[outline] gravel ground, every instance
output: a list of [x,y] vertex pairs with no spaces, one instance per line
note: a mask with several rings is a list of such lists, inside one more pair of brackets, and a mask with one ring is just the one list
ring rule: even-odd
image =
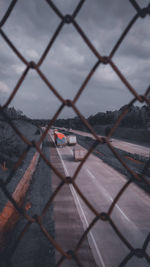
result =
[[[30,226],[28,232],[24,236],[17,248],[12,258],[11,263],[6,264],[5,260],[0,259],[0,267],[6,266],[21,267],[34,267],[34,266],[38,267],[54,266],[55,258],[55,254],[53,249],[50,243],[41,231],[39,226],[35,223]],[[29,190],[27,194],[27,198],[25,202],[30,202],[31,208],[27,211],[31,216],[35,214],[41,215],[40,214],[45,204],[49,198],[51,193],[51,179],[50,170],[42,159],[40,159],[35,173],[34,173],[31,185]],[[6,164],[7,169],[8,168],[5,172],[2,169],[0,165],[0,178],[5,181],[9,175],[11,171],[14,164],[22,153],[26,146],[22,141],[10,127],[6,122],[0,121],[0,164],[2,165],[5,160]],[[13,176],[7,187],[10,193],[12,194],[16,187],[29,165],[31,161],[36,150],[33,148],[31,148],[28,153],[21,167],[20,166]],[[36,126],[24,121],[19,120],[13,122],[22,133],[30,140],[39,140],[40,136],[38,128]],[[26,223],[26,219],[20,218],[13,231],[9,236],[9,240],[5,253],[1,254],[9,260],[11,252],[18,237],[23,228]],[[43,223],[48,232],[54,237],[54,223],[52,217],[53,212],[53,208],[51,206],[43,219]],[[8,202],[7,198],[1,189],[0,192],[0,213],[4,206]],[[45,154],[49,157],[50,156],[49,149],[45,141],[43,145],[43,150]]]
[[[41,231],[37,223],[33,223],[23,237],[20,242],[13,256],[11,261],[14,267],[47,267],[51,267],[55,266],[55,252],[51,244],[45,236]],[[44,206],[48,200],[51,194],[52,187],[51,186],[51,173],[49,168],[41,158],[40,159],[37,168],[33,177],[31,186],[26,197],[26,201],[30,203],[31,207],[28,212],[32,216],[36,214],[40,215]],[[26,219],[20,219],[15,228],[12,234],[10,239],[11,241],[8,247],[6,252],[7,258],[11,252],[17,238],[26,223]],[[54,232],[53,209],[52,205],[48,210],[46,214],[43,219],[43,224],[47,231],[54,237]],[[49,159],[49,147],[44,146],[43,151]]]

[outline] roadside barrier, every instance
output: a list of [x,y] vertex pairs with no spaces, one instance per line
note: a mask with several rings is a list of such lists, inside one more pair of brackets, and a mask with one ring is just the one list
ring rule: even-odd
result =
[[[0,22],[0,33],[2,38],[12,51],[22,62],[26,67],[14,88],[12,88],[11,93],[4,105],[0,106],[0,113],[10,126],[25,143],[27,147],[23,152],[18,161],[15,165],[12,171],[6,179],[0,178],[0,187],[2,191],[7,197],[11,204],[26,220],[26,224],[15,245],[13,252],[13,254],[32,223],[38,223],[43,233],[60,254],[60,259],[55,266],[60,266],[67,259],[73,259],[76,263],[77,266],[83,266],[78,256],[78,252],[82,244],[90,231],[95,224],[99,220],[109,223],[116,234],[123,243],[128,248],[129,252],[119,265],[122,266],[126,266],[129,261],[134,257],[143,258],[150,264],[150,257],[147,252],[150,239],[150,234],[149,234],[140,248],[133,247],[132,245],[118,228],[111,216],[115,206],[128,187],[137,180],[144,182],[146,186],[150,191],[150,181],[146,176],[146,172],[150,165],[150,159],[145,165],[142,172],[140,174],[133,171],[118,154],[112,144],[109,140],[120,123],[128,112],[131,106],[137,101],[146,104],[150,106],[150,101],[149,97],[150,91],[150,86],[144,90],[146,92],[142,95],[139,95],[136,90],[125,77],[122,72],[114,62],[113,58],[116,53],[133,26],[140,18],[143,19],[150,15],[150,4],[144,8],[140,7],[136,0],[128,0],[135,9],[135,16],[130,21],[112,49],[109,55],[103,56],[96,48],[80,26],[77,21],[77,16],[83,5],[86,1],[82,0],[78,3],[72,14],[64,15],[59,8],[52,0],[45,0],[48,6],[59,18],[60,22],[46,48],[43,52],[38,62],[28,62],[22,53],[15,46],[11,40],[6,34],[3,27],[17,4],[17,0],[12,0],[5,14]],[[51,82],[45,75],[40,68],[41,65],[54,45],[57,38],[64,27],[67,27],[68,24],[71,24],[97,59],[95,63],[84,80],[73,99],[64,99]],[[76,104],[95,72],[102,64],[109,65],[116,74],[128,91],[134,98],[126,105],[121,114],[111,129],[107,137],[99,137],[80,111],[77,107]],[[96,140],[95,141],[77,168],[75,174],[71,177],[64,177],[46,157],[40,147],[46,136],[61,112],[65,106],[72,108],[73,110]],[[28,140],[17,128],[5,112],[5,108],[9,105],[14,98],[28,74],[33,68],[43,82],[58,99],[60,101],[60,105],[38,142]],[[89,156],[99,143],[101,145],[106,144],[118,160],[126,169],[130,176],[118,193],[107,211],[97,211],[92,205],[86,197],[80,190],[76,183],[76,179],[82,167]],[[60,184],[53,193],[48,202],[43,209],[43,213],[34,215],[33,217],[28,215],[27,210],[23,209],[16,201],[14,197],[9,193],[8,186],[15,172],[21,165],[27,154],[27,153],[32,147],[36,148],[40,155],[49,167],[53,170],[60,180]],[[81,197],[84,202],[95,216],[92,222],[81,237],[74,250],[65,251],[60,246],[47,231],[42,223],[42,219],[45,214],[62,187],[67,184],[72,186],[77,194]],[[11,256],[8,261],[11,262]]]

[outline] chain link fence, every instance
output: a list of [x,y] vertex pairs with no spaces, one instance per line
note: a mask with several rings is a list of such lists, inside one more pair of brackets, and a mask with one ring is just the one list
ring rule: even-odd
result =
[[[61,266],[62,262],[67,259],[72,259],[76,262],[77,266],[83,266],[78,256],[78,252],[82,244],[90,231],[95,224],[99,220],[109,223],[116,234],[119,238],[129,250],[128,255],[123,259],[119,266],[125,266],[132,257],[143,258],[150,264],[150,257],[147,252],[147,248],[150,240],[150,234],[149,234],[140,248],[133,247],[116,225],[111,216],[114,209],[120,198],[129,186],[136,181],[142,181],[150,191],[150,182],[145,174],[150,165],[150,160],[146,163],[142,173],[137,173],[130,169],[120,156],[118,154],[110,141],[110,138],[133,104],[137,101],[150,105],[150,100],[148,96],[150,92],[150,86],[145,88],[145,92],[143,95],[139,95],[126,78],[121,71],[113,61],[113,57],[133,26],[139,18],[143,19],[150,14],[150,4],[144,8],[141,8],[135,0],[130,0],[131,5],[135,8],[136,14],[130,21],[123,32],[108,56],[104,56],[97,50],[76,20],[77,15],[85,2],[84,0],[80,0],[72,14],[63,15],[60,9],[55,5],[54,1],[46,0],[48,8],[52,9],[59,18],[60,22],[47,46],[38,62],[28,62],[24,56],[15,46],[2,29],[5,24],[12,11],[15,7],[17,0],[12,0],[0,23],[0,32],[1,36],[5,42],[22,62],[26,67],[9,97],[3,106],[0,106],[0,112],[4,119],[27,146],[13,168],[7,179],[0,178],[0,186],[1,190],[19,213],[26,220],[26,224],[15,245],[12,251],[12,256],[23,237],[27,232],[32,223],[37,223],[43,233],[54,247],[61,255],[59,262],[57,262],[56,266]],[[86,44],[91,52],[96,56],[97,60],[94,66],[93,66],[73,99],[64,99],[51,82],[40,69],[41,65],[54,45],[58,36],[66,24],[72,24],[75,29]],[[124,109],[109,133],[107,137],[99,137],[91,126],[81,113],[76,104],[96,70],[98,69],[101,64],[109,65],[126,87],[126,90],[130,92],[133,97],[132,101],[126,105]],[[60,106],[47,127],[38,141],[29,141],[19,130],[5,112],[5,110],[14,98],[31,69],[34,69],[42,80],[53,94],[57,97],[60,102]],[[55,168],[42,151],[41,146],[42,143],[61,112],[65,106],[70,107],[81,120],[95,139],[94,143],[86,154],[84,158],[77,168],[75,174],[71,177],[66,177]],[[118,160],[126,169],[130,175],[130,179],[127,180],[112,202],[108,210],[100,212],[94,207],[80,190],[76,182],[76,179],[82,167],[92,152],[99,143],[102,147],[105,143]],[[8,190],[8,185],[13,178],[15,173],[26,157],[28,151],[33,147],[37,150],[45,162],[49,167],[60,179],[60,183],[43,209],[42,213],[33,216],[29,216],[26,210],[18,204]],[[42,219],[47,212],[48,209],[61,189],[66,184],[70,184],[95,216],[92,222],[81,237],[73,250],[64,251],[63,247],[60,246],[48,232],[42,223]],[[5,259],[7,265],[10,266],[11,260],[11,256],[8,263],[8,259]],[[3,250],[1,247],[1,254],[3,254]]]

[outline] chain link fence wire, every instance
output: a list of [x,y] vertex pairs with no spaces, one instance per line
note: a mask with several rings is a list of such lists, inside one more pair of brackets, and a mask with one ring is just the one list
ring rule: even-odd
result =
[[[123,243],[128,248],[129,252],[119,265],[124,267],[133,257],[144,258],[150,264],[150,257],[147,252],[150,239],[150,234],[149,234],[140,248],[133,247],[133,246],[119,229],[111,217],[113,211],[120,198],[131,184],[136,181],[142,181],[150,191],[150,182],[145,174],[150,165],[150,161],[147,162],[141,174],[134,172],[123,160],[118,154],[110,141],[112,135],[131,107],[136,101],[150,105],[150,101],[149,97],[150,91],[150,86],[145,88],[145,92],[143,95],[139,95],[134,87],[129,82],[114,62],[113,57],[135,23],[140,18],[144,19],[145,17],[150,15],[150,4],[142,9],[135,0],[128,0],[135,9],[136,13],[124,30],[109,54],[110,55],[104,56],[97,50],[76,20],[76,18],[85,1],[85,0],[79,1],[73,13],[64,15],[59,8],[55,5],[54,1],[49,0],[45,0],[48,6],[59,17],[60,22],[46,48],[43,52],[38,62],[30,61],[29,63],[24,56],[15,46],[3,30],[3,27],[17,3],[17,0],[12,0],[5,14],[0,22],[0,32],[1,36],[5,42],[22,62],[26,67],[4,105],[0,106],[0,112],[4,119],[27,146],[13,168],[7,179],[0,178],[0,187],[2,191],[21,216],[26,220],[26,224],[13,248],[9,259],[5,259],[7,266],[12,266],[11,259],[18,245],[33,223],[37,223],[43,233],[49,241],[60,254],[61,255],[60,259],[56,264],[56,266],[60,266],[67,259],[72,259],[76,262],[77,266],[83,266],[79,260],[78,253],[82,244],[90,231],[95,224],[99,220],[109,223],[116,234]],[[69,99],[64,99],[51,82],[40,69],[41,65],[54,45],[59,34],[65,26],[67,24],[72,24],[77,32],[86,44],[91,52],[96,56],[97,60],[84,80],[81,86],[78,90],[73,100]],[[121,114],[106,137],[99,137],[94,130],[77,107],[76,104],[96,70],[98,69],[101,64],[109,65],[119,78],[133,97],[132,101],[126,105]],[[5,110],[14,98],[31,69],[34,69],[42,80],[53,94],[57,97],[60,102],[58,109],[40,138],[38,142],[28,140],[19,130],[5,112]],[[65,177],[47,158],[40,147],[41,143],[45,140],[46,136],[65,106],[69,107],[73,110],[95,139],[95,141],[76,170],[72,177]],[[81,191],[76,182],[76,179],[83,165],[92,152],[99,143],[102,147],[105,143],[118,160],[126,169],[130,175],[130,177],[115,197],[107,211],[100,211],[95,209],[95,208]],[[59,185],[50,197],[41,214],[37,214],[33,216],[29,216],[26,210],[18,204],[8,190],[8,185],[13,178],[15,173],[26,157],[29,150],[34,147],[37,150],[42,158],[49,167],[60,179],[60,183]],[[64,251],[64,250],[47,231],[42,222],[42,220],[47,211],[62,187],[71,184],[74,188],[74,189],[94,215],[94,219],[81,237],[73,250]],[[4,250],[1,246],[1,257],[3,257]]]

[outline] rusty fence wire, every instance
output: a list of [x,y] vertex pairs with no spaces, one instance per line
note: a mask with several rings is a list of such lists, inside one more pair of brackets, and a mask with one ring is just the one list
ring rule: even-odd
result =
[[[131,243],[126,238],[123,233],[121,233],[111,217],[111,215],[115,206],[128,187],[135,181],[142,181],[150,191],[150,183],[145,174],[150,165],[149,161],[146,163],[142,173],[140,174],[132,170],[120,157],[109,140],[112,135],[129,110],[132,105],[137,101],[144,103],[150,106],[150,98],[149,100],[150,86],[145,88],[145,92],[143,95],[139,95],[136,90],[124,76],[121,71],[113,61],[113,57],[133,26],[137,21],[140,18],[144,19],[145,17],[150,15],[150,4],[144,8],[141,8],[135,0],[129,0],[130,4],[135,8],[135,15],[128,24],[108,56],[104,56],[97,50],[76,20],[77,15],[86,0],[80,0],[72,14],[63,15],[59,8],[55,5],[54,1],[49,0],[45,0],[49,8],[53,10],[60,20],[60,22],[38,62],[28,62],[22,53],[18,50],[4,31],[3,27],[15,6],[18,0],[12,0],[5,14],[0,22],[0,32],[1,36],[5,42],[22,62],[25,64],[26,68],[20,77],[17,83],[9,97],[3,106],[0,106],[0,112],[4,119],[22,140],[27,146],[13,168],[13,169],[6,179],[0,178],[0,187],[2,191],[18,212],[22,216],[26,219],[26,224],[15,245],[12,251],[12,256],[15,251],[19,243],[28,230],[32,223],[37,223],[40,227],[43,233],[55,248],[61,255],[59,262],[55,265],[60,266],[63,261],[67,259],[72,259],[76,262],[77,266],[83,266],[79,260],[78,253],[83,242],[91,229],[99,219],[108,223],[109,223],[112,228],[120,239],[129,250],[128,254],[122,261],[120,266],[125,266],[132,257],[143,258],[150,264],[150,257],[147,252],[147,248],[150,240],[150,235],[148,235],[142,247],[138,248],[133,247]],[[78,90],[73,100],[71,99],[64,99],[51,82],[40,69],[41,65],[54,45],[59,34],[66,24],[72,24],[75,29],[86,44],[91,52],[96,56],[97,60],[95,64],[91,69],[81,86]],[[126,87],[126,90],[130,92],[133,97],[132,101],[128,103],[115,123],[107,137],[99,137],[91,126],[81,113],[76,104],[82,93],[86,88],[87,84],[101,64],[109,65],[117,75]],[[30,71],[30,69],[34,69],[42,80],[53,94],[59,99],[60,103],[58,109],[40,138],[38,142],[28,140],[19,130],[5,112],[5,110],[14,98],[17,92]],[[82,161],[77,168],[73,177],[65,177],[45,156],[40,146],[61,112],[65,106],[72,108],[77,115],[88,129],[95,139],[94,143],[89,150]],[[130,175],[130,180],[129,178],[116,196],[109,207],[108,211],[100,211],[95,209],[80,189],[76,183],[76,179],[82,167],[89,156],[98,144],[106,144],[118,160],[126,169]],[[91,210],[95,217],[92,222],[81,237],[73,251],[65,251],[54,239],[47,231],[42,223],[42,219],[60,190],[65,184],[71,184],[87,206]],[[29,216],[26,210],[16,202],[12,195],[9,193],[8,186],[18,168],[26,157],[27,153],[32,147],[36,148],[40,155],[46,163],[60,179],[60,183],[59,185],[50,197],[41,214],[34,215],[33,217]],[[11,257],[8,261],[11,262]]]

